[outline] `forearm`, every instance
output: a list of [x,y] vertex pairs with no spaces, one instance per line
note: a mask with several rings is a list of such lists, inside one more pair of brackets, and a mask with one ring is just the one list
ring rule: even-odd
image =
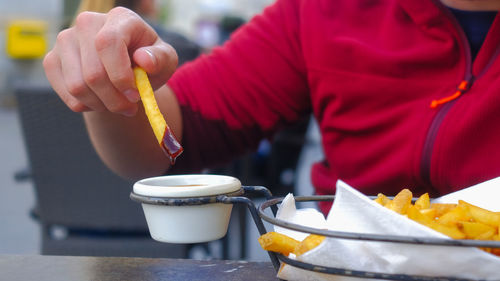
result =
[[127,178],[140,178],[164,173],[169,168],[169,161],[158,144],[141,106],[138,102],[139,96],[135,84],[135,79],[132,67],[137,66],[143,68],[147,73],[153,89],[157,89],[157,98],[160,109],[167,117],[167,121],[180,141],[182,128],[179,106],[174,95],[164,85],[177,67],[177,55],[172,47],[160,39],[154,29],[150,26],[135,13],[122,7],[117,7],[105,14],[85,12],[78,15],[73,26],[59,33],[54,48],[45,55],[43,63],[47,78],[63,102],[74,112],[83,112],[91,140],[100,157],[115,172]]
[[[141,104],[137,113],[134,117],[126,117],[121,115],[108,112],[88,112],[84,113],[84,117],[91,140],[97,152],[105,164],[115,172],[125,178],[136,179],[164,174],[169,168],[169,160],[160,147],[156,140],[143,109]],[[173,131],[176,137],[181,141],[182,123],[179,106],[175,96],[170,89],[165,86],[156,91],[155,95],[160,109],[165,117],[169,126]]]

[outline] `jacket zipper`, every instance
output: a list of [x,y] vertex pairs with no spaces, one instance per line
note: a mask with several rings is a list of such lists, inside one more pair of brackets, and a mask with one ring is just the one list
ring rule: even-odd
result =
[[438,1],[434,1],[437,6],[440,7],[443,12],[448,15],[459,34],[459,38],[464,48],[464,52],[466,56],[466,62],[464,78],[460,84],[466,84],[462,91],[459,86],[455,94],[447,98],[433,102],[437,102],[434,107],[432,103],[430,108],[438,108],[438,111],[432,121],[426,136],[423,148],[420,166],[421,174],[422,179],[428,184],[432,186],[430,174],[431,172],[431,162],[434,145],[440,127],[444,119],[451,108],[458,98],[470,88],[473,81],[472,68],[472,61],[470,47],[468,40],[463,30],[451,12]]
[[460,40],[465,49],[466,63],[464,78],[457,88],[457,92],[449,97],[435,101],[438,104],[431,104],[431,108],[438,108],[438,111],[432,121],[427,134],[423,148],[420,166],[422,179],[427,183],[432,186],[430,175],[431,171],[431,161],[434,144],[441,124],[450,109],[460,96],[469,90],[472,85],[473,81],[481,77],[492,64],[500,54],[500,44],[496,49],[495,53],[491,57],[485,67],[474,77],[472,73],[472,62],[470,46],[465,34],[458,22],[449,10],[439,1],[434,1],[437,6],[452,19],[452,22],[459,34]]

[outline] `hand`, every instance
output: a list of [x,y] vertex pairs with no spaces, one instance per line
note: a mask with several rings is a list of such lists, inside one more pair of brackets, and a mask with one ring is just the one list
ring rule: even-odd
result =
[[161,40],[153,29],[135,13],[125,8],[117,7],[106,14],[83,12],[76,18],[74,26],[59,33],[54,47],[46,56],[43,63],[47,78],[56,92],[69,108],[76,112],[92,111],[103,112],[107,111],[122,114],[126,116],[133,116],[137,111],[137,103],[139,95],[135,85],[132,66],[137,65],[143,68],[149,74],[152,87],[156,89],[165,84],[177,66],[177,56],[175,50],[169,45]]

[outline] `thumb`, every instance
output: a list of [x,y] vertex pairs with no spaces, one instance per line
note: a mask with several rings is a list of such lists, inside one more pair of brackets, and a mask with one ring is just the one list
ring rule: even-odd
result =
[[165,84],[166,82],[174,72],[177,67],[178,61],[177,53],[173,47],[160,39],[159,39],[152,45],[139,48],[133,53],[133,60],[136,65],[142,67],[147,72],[153,88],[156,89]]

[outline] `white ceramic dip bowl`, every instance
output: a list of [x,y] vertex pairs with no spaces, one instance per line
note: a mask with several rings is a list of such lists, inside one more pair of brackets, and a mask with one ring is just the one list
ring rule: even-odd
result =
[[243,193],[240,181],[233,177],[220,175],[198,174],[190,175],[177,175],[148,178],[139,181],[134,184],[133,191],[130,196],[132,200],[141,202],[151,236],[156,241],[171,243],[197,243],[211,241],[221,238],[226,234],[233,204],[217,203],[217,196],[223,195],[230,196],[237,196]]

